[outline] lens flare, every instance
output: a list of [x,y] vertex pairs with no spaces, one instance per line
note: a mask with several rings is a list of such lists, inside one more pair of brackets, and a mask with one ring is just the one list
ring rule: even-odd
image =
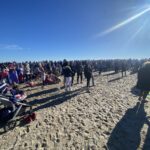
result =
[[127,19],[112,27],[108,29],[103,32],[102,32],[96,36],[98,37],[106,35],[122,27],[126,25],[140,17],[146,13],[150,11],[150,7],[148,7],[148,8],[144,10],[139,13],[138,13],[135,15]]
[[135,39],[137,35],[141,32],[145,25],[146,25],[147,21],[145,21],[142,26],[139,27],[137,31],[133,34],[129,40],[129,42],[133,40],[134,40],[134,37]]

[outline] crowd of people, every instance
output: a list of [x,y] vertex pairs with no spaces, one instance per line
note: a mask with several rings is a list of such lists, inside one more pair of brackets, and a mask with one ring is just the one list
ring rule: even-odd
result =
[[[99,76],[103,72],[110,71],[114,71],[115,74],[121,72],[122,76],[123,77],[127,75],[126,71],[130,71],[133,75],[133,73],[138,73],[138,77],[137,88],[140,89],[140,93],[139,100],[146,102],[147,95],[149,94],[150,88],[150,60],[134,60],[128,59],[130,60],[109,60],[87,61],[67,61],[67,60],[56,62],[51,62],[46,61],[40,62],[32,62],[18,63],[14,62],[8,63],[0,63],[0,96],[7,96],[8,91],[11,95],[8,100],[15,104],[17,110],[18,106],[18,102],[26,101],[25,100],[27,96],[22,90],[20,90],[18,85],[24,83],[28,83],[32,87],[34,86],[33,81],[41,82],[42,88],[48,84],[58,84],[61,80],[58,76],[64,76],[63,81],[66,92],[70,92],[74,84],[82,84],[85,77],[87,83],[86,85],[88,93],[90,85],[95,86],[93,71],[99,72]],[[8,117],[11,111],[12,115],[14,112],[4,108],[0,118],[2,120]],[[30,119],[34,120],[31,114],[27,118],[30,123]],[[76,76],[76,83],[74,79]],[[33,113],[34,117],[35,119],[35,113]],[[92,81],[92,84],[89,83]]]
[[94,80],[93,73],[91,72],[97,71],[99,72],[99,76],[102,72],[109,71],[113,71],[116,73],[120,72],[122,73],[122,77],[126,75],[126,71],[129,70],[133,73],[137,73],[139,68],[142,66],[143,62],[148,61],[146,60],[139,60],[133,59],[123,60],[116,59],[112,60],[93,60],[73,61],[69,61],[65,60],[56,62],[51,61],[33,62],[24,62],[20,63],[14,62],[1,63],[0,66],[0,81],[11,85],[25,83],[35,80],[41,79],[43,88],[46,84],[55,84],[60,82],[60,80],[59,76],[63,75],[64,77],[64,84],[66,92],[71,90],[71,86],[73,86],[75,80],[74,79],[76,74],[77,80],[76,78],[77,84],[81,83],[82,85],[83,81],[83,75],[87,80],[87,87],[91,86],[90,85],[90,81],[92,80],[92,84],[94,87]]

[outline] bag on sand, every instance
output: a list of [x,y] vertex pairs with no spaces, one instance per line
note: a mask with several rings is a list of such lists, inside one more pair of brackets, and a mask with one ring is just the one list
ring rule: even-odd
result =
[[28,123],[32,123],[30,122],[36,120],[36,115],[37,114],[33,113],[31,114],[30,114],[24,117],[24,119],[25,123],[30,124]]

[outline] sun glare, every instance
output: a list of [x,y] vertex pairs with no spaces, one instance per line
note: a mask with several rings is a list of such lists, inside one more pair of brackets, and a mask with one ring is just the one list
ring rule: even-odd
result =
[[[132,22],[145,14],[149,12],[150,12],[150,5],[148,5],[145,9],[132,16],[125,20],[119,23],[104,31],[97,35],[97,37],[100,37],[108,34],[126,25]],[[138,32],[143,28],[141,26],[140,29]]]

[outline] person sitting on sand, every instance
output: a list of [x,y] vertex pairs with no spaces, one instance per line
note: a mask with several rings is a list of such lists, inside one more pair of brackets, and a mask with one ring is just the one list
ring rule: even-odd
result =
[[13,95],[9,98],[10,101],[15,102],[19,102],[23,101],[26,102],[26,100],[24,100],[28,97],[27,96],[23,90],[20,90],[18,85],[16,84],[12,85],[12,88],[10,89],[10,93]]
[[2,69],[2,72],[0,74],[0,80],[2,80],[6,82],[8,82],[9,69],[7,68]]
[[18,84],[13,84],[11,89],[10,90],[11,94],[14,96],[18,94],[19,94],[23,95],[24,93],[21,89],[20,91]]
[[56,84],[60,82],[61,81],[56,75],[51,72],[50,75],[50,77],[54,84]]
[[60,82],[61,81],[56,75],[51,72],[50,71],[50,75],[47,74],[45,78],[45,82],[44,80],[45,84],[56,84]]
[[141,90],[141,94],[140,95],[139,100],[145,100],[143,101],[147,102],[146,99],[147,96],[150,90],[150,61],[146,61],[148,62],[145,62],[138,72],[138,76],[137,87],[138,88]]

